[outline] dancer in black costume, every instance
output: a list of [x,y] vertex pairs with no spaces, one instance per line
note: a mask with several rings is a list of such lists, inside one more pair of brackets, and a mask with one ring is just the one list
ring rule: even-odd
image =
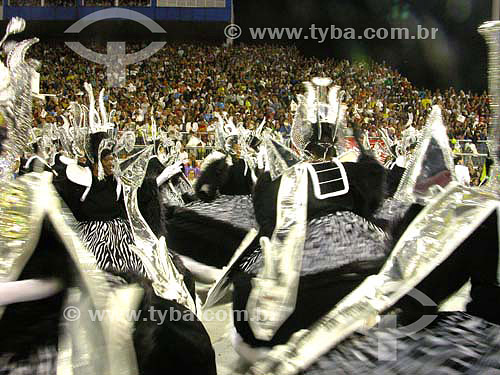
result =
[[[96,267],[95,260],[75,234],[76,223],[69,211],[61,202],[51,183],[50,174],[32,172],[12,182],[0,184],[2,212],[0,219],[0,321],[0,373],[8,375],[21,374],[52,375],[74,371],[80,374],[133,374],[136,354],[139,373],[150,375],[169,373],[216,374],[215,357],[208,335],[199,321],[193,315],[191,320],[174,321],[167,319],[162,326],[147,316],[152,308],[167,317],[173,309],[186,314],[190,311],[176,302],[158,298],[150,282],[135,274],[107,275],[108,281]],[[31,125],[15,115],[16,104],[25,99],[3,95],[0,109],[9,129],[9,152],[18,152]],[[87,309],[105,310],[114,307],[122,314],[128,307],[143,311],[140,321],[130,327],[128,322],[109,321],[106,328],[98,321],[92,321],[86,315]],[[14,72],[9,71],[2,65],[3,81],[24,87],[27,103],[30,103],[31,66],[22,60]],[[137,283],[144,294],[136,306],[127,307],[123,300],[115,300],[114,292],[120,293],[132,290],[128,283]],[[81,315],[75,326],[69,316],[62,317],[63,308],[67,305],[70,297],[74,309],[79,306]],[[5,133],[0,131],[0,151],[3,147]],[[19,46],[25,55],[24,42]],[[10,23],[9,30],[18,29]],[[11,23],[19,23],[24,21],[16,19]]]
[[[113,173],[113,163],[114,157],[110,146],[99,151],[101,144],[107,137],[105,132],[91,134],[91,141],[92,155],[94,162],[90,168],[73,165],[67,168],[67,178],[60,183],[56,184],[61,195],[72,211],[76,219],[81,223],[79,227],[82,239],[96,257],[99,265],[103,269],[113,269],[123,271],[136,271],[145,274],[141,261],[128,246],[134,243],[130,229],[124,203],[121,183],[116,179]],[[104,178],[98,176],[98,164],[103,165]]]
[[[470,188],[452,183],[419,213],[420,209],[416,204],[412,207],[401,224],[400,231],[404,232],[379,274],[365,280],[361,286],[312,326],[295,335],[286,345],[271,352],[268,357],[253,367],[247,374],[291,375],[301,373],[311,375],[325,375],[353,373],[396,374],[496,374],[500,368],[500,304],[498,206],[499,182],[489,181],[484,189]],[[500,100],[496,64],[500,51],[498,43],[500,23],[496,21],[484,24],[480,29],[490,46],[490,88],[493,104]],[[436,306],[461,288],[467,281],[471,282],[470,300],[464,312],[437,313]],[[394,313],[403,326],[387,329],[379,327],[364,331],[363,335],[355,332],[364,325],[374,327],[378,315]],[[494,174],[498,173],[498,147],[500,139],[500,114],[495,104],[490,140],[494,146]],[[412,297],[420,295],[419,302]],[[428,304],[429,298],[437,304]],[[413,329],[407,327],[415,322]]]
[[250,150],[242,135],[233,126],[229,126],[232,131],[224,131],[222,124],[219,124],[218,132],[220,140],[219,145],[219,150],[209,155],[205,160],[202,166],[202,173],[195,183],[194,188],[197,200],[183,207],[177,207],[169,211],[166,222],[168,235],[167,240],[169,246],[178,253],[195,261],[200,264],[197,268],[209,273],[215,269],[219,269],[226,266],[248,231],[256,226],[251,197],[255,175],[255,168],[252,163],[242,157],[243,152],[250,157]]
[[[385,170],[372,155],[363,150],[357,163],[342,163],[335,158],[335,134],[342,121],[342,112],[332,123],[323,119],[314,124],[301,118],[307,110],[305,102],[301,102],[292,133],[295,146],[309,157],[309,162],[301,162],[307,170],[307,225],[302,253],[302,259],[296,301],[293,312],[274,333],[271,339],[257,338],[248,321],[238,318],[248,307],[249,299],[259,275],[266,266],[266,260],[260,248],[251,251],[254,242],[238,267],[231,273],[234,286],[233,303],[237,350],[250,360],[255,359],[258,352],[254,349],[272,347],[286,342],[294,332],[309,326],[361,283],[367,275],[376,273],[385,260],[388,250],[385,234],[370,221],[383,200],[385,179]],[[272,237],[276,230],[280,190],[282,177],[276,178],[277,173],[270,170],[260,176],[254,190],[253,200],[256,217],[260,229],[259,236]],[[293,157],[291,151],[273,141],[267,140],[267,156],[271,163],[284,164],[293,169]],[[326,104],[334,111],[342,111],[339,99]],[[314,90],[311,85],[308,93],[313,95]],[[288,258],[292,255],[281,255]]]

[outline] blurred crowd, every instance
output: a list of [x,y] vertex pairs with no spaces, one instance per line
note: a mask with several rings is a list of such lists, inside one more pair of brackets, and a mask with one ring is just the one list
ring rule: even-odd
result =
[[[90,6],[107,7],[117,5],[117,6],[138,7],[147,7],[151,6],[151,0],[117,0],[119,1],[111,0],[82,0],[82,6]],[[12,0],[8,0],[10,6],[46,6],[69,7],[73,7],[77,5],[77,0]]]
[[[110,109],[115,109],[113,121],[123,130],[137,130],[140,136],[153,115],[159,127],[174,134],[182,134],[182,143],[189,148],[199,147],[201,152],[214,141],[210,132],[215,122],[214,112],[226,112],[236,124],[243,123],[246,128],[253,129],[265,118],[266,124],[285,137],[289,136],[298,94],[304,91],[302,83],[316,76],[330,76],[345,92],[344,101],[348,104],[347,124],[356,124],[373,136],[377,136],[377,128],[387,128],[391,137],[398,137],[410,124],[417,129],[422,128],[433,104],[441,104],[450,139],[454,145],[468,139],[477,145],[486,139],[490,111],[487,93],[477,94],[453,89],[431,91],[416,88],[397,71],[382,63],[369,62],[355,63],[330,59],[322,60],[303,56],[295,47],[268,45],[242,45],[231,47],[191,43],[185,44],[167,44],[150,58],[126,68],[126,82],[124,87],[107,89],[105,99]],[[104,66],[87,61],[62,44],[39,43],[32,49],[31,56],[42,61],[40,92],[54,94],[56,97],[37,102],[34,109],[36,125],[41,126],[45,123],[63,123],[59,116],[63,114],[71,101],[88,102],[83,90],[83,82],[90,82],[96,91],[106,86],[106,71]],[[126,53],[140,51],[146,43],[129,44]],[[105,45],[94,44],[86,46],[98,52],[106,52]],[[205,155],[198,153],[195,159],[200,159]]]

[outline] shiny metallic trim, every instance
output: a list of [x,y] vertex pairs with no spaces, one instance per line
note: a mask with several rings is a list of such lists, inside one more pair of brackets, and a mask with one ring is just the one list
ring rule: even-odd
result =
[[292,375],[306,369],[320,357],[358,329],[375,326],[378,315],[392,306],[402,297],[409,292],[431,272],[454,252],[457,247],[474,232],[477,227],[500,206],[497,196],[482,190],[467,188],[452,182],[445,191],[435,198],[417,217],[400,239],[388,260],[378,275],[369,277],[355,290],[345,298],[333,309],[309,329],[297,332],[286,345],[275,347],[265,359],[254,365],[248,374],[257,375]]
[[125,201],[125,205],[134,238],[134,245],[129,246],[141,259],[149,278],[152,282],[153,289],[158,296],[166,299],[175,301],[185,306],[195,313],[197,312],[196,304],[188,290],[184,282],[183,276],[177,269],[174,264],[163,237],[158,239],[152,231],[140,212],[138,205],[137,192],[144,179],[149,159],[154,149],[154,145],[150,145],[138,153],[130,157],[133,161],[128,164],[126,168],[119,168],[123,185]]
[[271,241],[266,237],[261,238],[261,244],[264,256],[264,268],[253,281],[253,287],[246,307],[249,313],[249,324],[256,338],[267,341],[271,339],[279,328],[293,312],[295,307],[301,268],[307,221],[308,183],[308,174],[306,164],[301,163],[289,169],[282,176],[278,195],[276,228],[273,234]]
[[[16,280],[32,254],[38,242],[42,228],[43,219],[47,216],[77,267],[77,286],[70,288],[64,309],[69,308],[77,309],[81,315],[76,321],[62,320],[62,332],[59,342],[58,365],[58,374],[93,375],[97,373],[105,375],[135,375],[137,371],[134,352],[131,331],[122,333],[122,339],[119,346],[109,345],[111,333],[120,334],[119,327],[106,316],[101,321],[92,321],[89,311],[105,311],[111,291],[104,275],[96,266],[96,261],[92,254],[85,249],[76,232],[76,222],[68,209],[64,207],[52,184],[52,175],[49,171],[41,174],[31,173],[19,178],[11,184],[3,185],[0,191],[3,196],[0,218],[0,225],[12,226],[12,219],[21,229],[13,233],[23,233],[21,241],[2,229],[0,241],[0,283]],[[128,308],[120,305],[119,309]],[[133,309],[137,306],[127,306]],[[126,351],[128,356],[122,355]]]
[[436,141],[441,149],[443,155],[445,166],[450,173],[452,181],[457,181],[455,174],[453,155],[449,145],[449,141],[443,121],[440,107],[436,105],[432,107],[432,111],[427,120],[426,125],[418,141],[415,151],[412,156],[411,160],[401,179],[401,181],[394,196],[395,199],[405,202],[415,202],[418,200],[429,201],[433,195],[433,188],[429,189],[429,194],[424,196],[415,193],[415,187],[419,176],[422,172],[423,164],[425,160],[428,148],[432,139]]

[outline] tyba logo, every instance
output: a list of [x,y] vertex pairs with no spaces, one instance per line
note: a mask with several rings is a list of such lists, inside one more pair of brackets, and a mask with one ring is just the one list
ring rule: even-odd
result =
[[[125,85],[126,75],[126,66],[140,62],[150,57],[164,47],[167,42],[152,42],[146,47],[138,52],[127,54],[125,52],[125,42],[107,42],[107,54],[98,53],[87,48],[79,42],[66,42],[65,44],[80,56],[86,59],[99,64],[105,65],[107,69],[107,77],[108,85],[112,87],[121,87]],[[88,26],[99,21],[109,19],[122,19],[131,20],[140,23],[153,33],[167,33],[160,25],[150,18],[136,11],[120,8],[107,8],[90,14],[76,22],[67,29],[64,33],[79,33]]]

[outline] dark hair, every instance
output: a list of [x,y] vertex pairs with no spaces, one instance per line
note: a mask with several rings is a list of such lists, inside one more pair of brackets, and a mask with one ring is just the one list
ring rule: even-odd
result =
[[101,159],[101,160],[107,156],[111,154],[112,154],[112,150],[108,149],[104,149],[101,153],[100,157]]
[[33,148],[33,152],[36,154],[38,154],[40,150],[41,146],[41,140],[40,140],[36,142],[32,145]]
[[[90,135],[90,155],[93,160],[93,163],[97,163],[97,162],[99,158],[98,151],[99,153],[99,147],[102,141],[107,138],[107,133],[105,132],[97,132],[99,133],[94,133]],[[101,154],[101,158],[106,156],[108,156],[104,153],[109,150],[104,150]],[[110,149],[108,154],[111,153]]]
[[3,151],[5,146],[5,143],[7,139],[7,128],[5,127],[0,127],[0,155]]

